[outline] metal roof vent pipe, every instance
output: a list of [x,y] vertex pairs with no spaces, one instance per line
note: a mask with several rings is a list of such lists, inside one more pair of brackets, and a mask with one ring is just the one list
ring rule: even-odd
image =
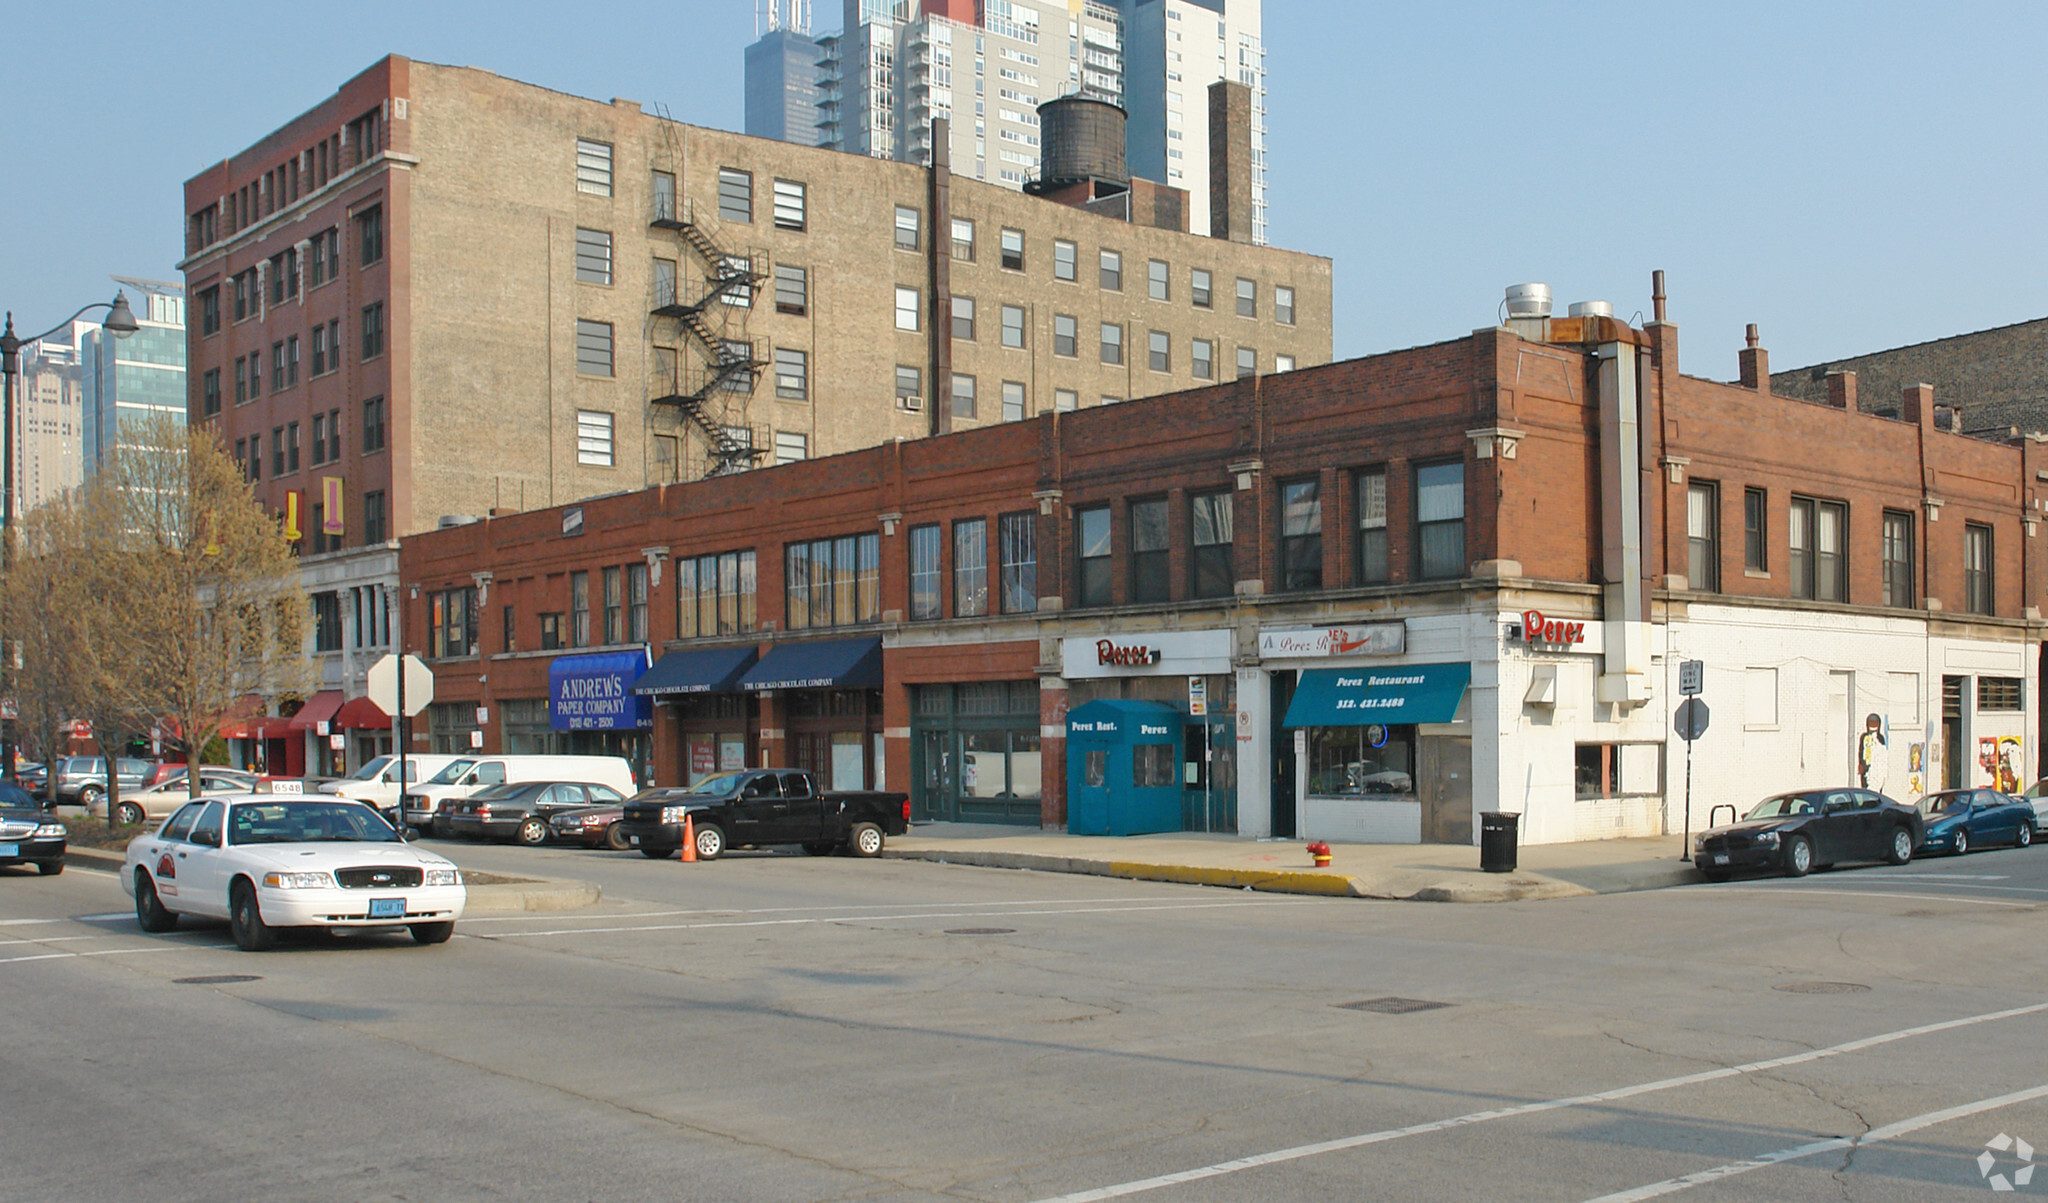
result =
[[1593,300],[1572,303],[1568,309],[1568,316],[1572,318],[1589,318],[1594,317],[1613,318],[1613,305],[1606,301]]
[[1553,312],[1552,292],[1548,285],[1541,283],[1524,283],[1507,287],[1502,307],[1504,325],[1521,337],[1534,341],[1547,341],[1548,324]]

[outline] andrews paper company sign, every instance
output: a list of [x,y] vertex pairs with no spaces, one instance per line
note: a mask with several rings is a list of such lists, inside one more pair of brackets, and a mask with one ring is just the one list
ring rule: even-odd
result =
[[608,653],[558,658],[550,665],[550,726],[556,730],[629,730],[651,726],[650,699],[632,692],[633,684],[649,665],[646,650],[622,653]]

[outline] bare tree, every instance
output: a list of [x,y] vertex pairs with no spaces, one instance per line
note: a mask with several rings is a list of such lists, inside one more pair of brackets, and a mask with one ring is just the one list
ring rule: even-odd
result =
[[[84,607],[97,644],[90,684],[100,712],[124,734],[139,734],[149,721],[171,728],[177,740],[193,751],[204,747],[239,713],[244,695],[302,690],[311,671],[301,649],[309,608],[292,547],[275,516],[256,500],[238,464],[219,446],[215,430],[166,416],[123,427],[124,442],[108,454],[82,496],[89,563],[83,570],[91,597]],[[199,793],[199,773],[187,772],[191,797]]]
[[83,716],[82,681],[88,670],[80,661],[80,611],[71,603],[82,539],[82,518],[75,494],[46,503],[25,515],[18,525],[8,573],[0,576],[0,630],[5,630],[15,661],[7,674],[18,711],[17,729],[24,743],[50,767],[54,787],[54,761],[61,751],[67,722]]

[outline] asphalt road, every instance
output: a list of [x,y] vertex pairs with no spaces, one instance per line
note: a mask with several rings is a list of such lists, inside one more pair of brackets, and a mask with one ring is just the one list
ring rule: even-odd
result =
[[[620,854],[459,846],[470,868],[598,879],[608,901],[592,910],[465,920],[450,945],[419,949],[402,937],[302,940],[260,957],[237,953],[219,927],[143,936],[111,876],[76,869],[54,880],[0,869],[0,1004],[14,1020],[0,1105],[0,1197],[28,1199],[1171,1199],[1955,1199],[1989,1197],[1988,1176],[2021,1170],[2013,1140],[1981,1171],[1977,1158],[2002,1133],[2048,1150],[2048,980],[2041,967],[2048,850],[1996,851],[1884,868],[1562,901],[1455,905],[1312,899],[920,863],[744,854],[696,867]],[[1437,1005],[1388,1013],[1349,1005],[1385,998]],[[2048,1194],[2048,1171],[2017,1193]]]

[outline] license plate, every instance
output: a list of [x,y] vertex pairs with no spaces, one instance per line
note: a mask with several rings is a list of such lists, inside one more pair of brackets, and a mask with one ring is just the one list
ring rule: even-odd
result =
[[19,855],[19,845],[12,843],[0,844],[0,857],[13,857]]
[[1729,863],[1729,857],[1726,854],[1714,856],[1713,860],[1716,865],[1724,865]]
[[637,835],[628,837],[628,843],[633,846],[638,846],[640,843],[640,839]]
[[369,917],[373,919],[382,918],[404,918],[406,901],[400,897],[393,899],[371,899],[369,906]]

